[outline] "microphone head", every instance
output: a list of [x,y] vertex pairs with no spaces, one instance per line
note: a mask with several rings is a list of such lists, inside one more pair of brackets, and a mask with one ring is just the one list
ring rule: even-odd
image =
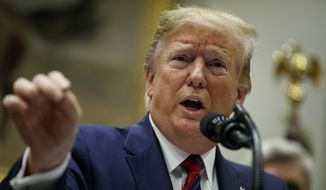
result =
[[201,120],[200,123],[200,127],[201,133],[209,139],[214,142],[219,143],[220,141],[219,135],[215,135],[218,134],[219,134],[220,131],[219,131],[221,127],[218,126],[223,123],[226,119],[226,117],[220,114],[211,113],[207,113]]

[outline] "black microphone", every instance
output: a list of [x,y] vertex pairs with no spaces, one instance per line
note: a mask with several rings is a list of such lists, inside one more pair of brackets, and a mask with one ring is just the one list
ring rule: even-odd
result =
[[225,147],[234,150],[239,149],[243,147],[250,148],[251,144],[251,136],[248,130],[242,122],[238,122],[234,119],[228,119],[224,116],[219,114],[212,113],[208,113],[203,118],[200,123],[200,127],[202,134],[212,141],[217,143],[221,143]]
[[220,143],[227,148],[235,150],[244,147],[252,149],[252,154],[253,160],[252,164],[253,168],[253,176],[252,181],[253,190],[264,190],[263,180],[264,176],[263,174],[263,170],[262,153],[260,136],[258,130],[255,125],[248,112],[240,105],[236,105],[234,109],[234,114],[231,118],[227,118],[220,114],[208,113],[200,122],[200,128],[203,135],[214,142]]

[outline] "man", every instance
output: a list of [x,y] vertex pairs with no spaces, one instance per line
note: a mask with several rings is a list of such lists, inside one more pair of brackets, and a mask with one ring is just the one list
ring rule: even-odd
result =
[[279,177],[286,182],[289,190],[307,190],[311,189],[311,182],[313,167],[313,160],[311,156],[303,147],[298,141],[289,140],[284,138],[274,138],[263,141],[263,145],[264,165],[265,171]]
[[[22,160],[15,165],[2,187],[7,188],[11,185],[16,189],[28,186],[41,189],[51,188],[56,189],[142,189],[218,189],[222,190],[243,189],[251,189],[251,172],[249,168],[226,161],[221,155],[217,146],[200,133],[199,122],[206,113],[214,112],[229,116],[236,104],[242,104],[246,95],[250,90],[250,82],[249,69],[255,35],[255,30],[239,19],[226,13],[197,8],[178,8],[163,13],[152,45],[148,53],[145,66],[146,78],[146,90],[148,113],[141,122],[128,128],[122,129],[83,126],[78,130],[77,125],[80,114],[80,108],[77,100],[69,88],[71,83],[60,73],[55,71],[45,75],[36,75],[32,81],[25,79],[18,79],[14,86],[15,94],[5,97],[4,102],[28,147]],[[285,185],[276,178],[265,175],[265,189],[286,189]]]

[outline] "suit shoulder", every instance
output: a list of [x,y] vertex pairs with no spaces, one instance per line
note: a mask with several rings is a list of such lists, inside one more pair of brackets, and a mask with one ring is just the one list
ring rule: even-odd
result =
[[[248,181],[250,183],[249,186],[251,186],[252,179],[253,175],[253,170],[251,167],[233,162],[231,161],[227,161],[238,174],[238,178],[243,185],[246,186],[248,185]],[[287,189],[286,185],[280,178],[273,175],[269,174],[265,172],[264,175],[264,189],[267,190],[274,190],[276,189],[281,190],[285,190]]]
[[79,153],[88,152],[89,154],[100,151],[104,151],[109,149],[122,148],[124,140],[129,132],[129,128],[117,128],[109,126],[89,125],[81,125],[78,132],[73,150],[73,153]]
[[94,140],[98,141],[101,140],[113,140],[117,138],[119,139],[123,138],[128,134],[130,127],[122,128],[118,128],[111,126],[90,125],[89,125],[81,125],[78,133],[77,137],[81,136],[86,139],[93,141]]

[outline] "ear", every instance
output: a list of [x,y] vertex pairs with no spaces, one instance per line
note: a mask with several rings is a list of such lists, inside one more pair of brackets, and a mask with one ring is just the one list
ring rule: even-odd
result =
[[239,86],[237,91],[236,104],[240,104],[241,105],[243,104],[245,99],[248,92],[247,87],[245,86]]
[[155,73],[153,72],[151,68],[149,68],[148,70],[147,68],[146,75],[146,92],[147,96],[151,98],[153,94],[154,84]]

